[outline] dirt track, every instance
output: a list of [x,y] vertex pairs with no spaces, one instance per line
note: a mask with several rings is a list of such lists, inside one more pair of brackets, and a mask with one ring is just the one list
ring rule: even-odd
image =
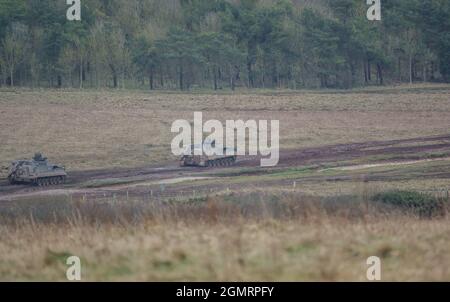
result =
[[[221,173],[234,168],[215,168],[211,169],[197,168],[182,168],[174,164],[164,166],[152,166],[137,168],[69,172],[69,181],[67,185],[58,187],[41,188],[26,186],[11,186],[4,180],[0,181],[0,201],[10,200],[20,197],[31,197],[35,196],[68,193],[76,195],[84,195],[105,196],[126,191],[128,194],[140,196],[148,194],[167,197],[174,196],[184,191],[193,191],[192,184],[180,185],[167,190],[157,189],[164,186],[162,181],[166,180],[183,179]],[[419,153],[430,152],[446,152],[450,154],[450,135],[435,137],[426,137],[411,139],[388,141],[376,141],[361,143],[328,146],[298,150],[285,150],[280,153],[280,162],[276,169],[299,167],[307,165],[322,165],[372,156],[388,155],[401,162],[402,157],[408,156],[408,160],[415,159],[420,160]],[[237,166],[242,168],[259,167],[260,159],[256,157],[239,159]],[[89,187],[84,184],[94,181],[107,181],[111,179],[115,180],[120,179],[120,184]],[[220,185],[198,187],[202,191],[211,191],[235,187],[224,184]],[[331,181],[346,181],[346,176],[329,179]],[[267,173],[268,169],[261,169],[261,173],[253,170],[252,175],[263,174]],[[444,178],[450,178],[450,172],[438,174]],[[320,180],[316,176],[302,181],[315,181]],[[377,180],[377,177],[387,177],[374,175],[371,180]],[[285,181],[279,181],[275,184],[283,185]],[[150,184],[144,187],[133,184]],[[428,177],[437,177],[434,173]]]

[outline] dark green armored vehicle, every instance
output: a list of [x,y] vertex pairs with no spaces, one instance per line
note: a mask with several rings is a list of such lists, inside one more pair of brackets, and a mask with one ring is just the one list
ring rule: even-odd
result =
[[[180,165],[183,167],[189,166],[198,167],[210,167],[231,166],[235,164],[237,160],[237,155],[226,155],[229,154],[235,154],[236,150],[229,148],[223,147],[223,155],[206,156],[204,152],[206,150],[209,148],[216,148],[216,142],[214,141],[212,142],[206,142],[202,145],[195,145],[187,146],[180,160]],[[199,151],[198,153],[203,153],[203,155],[197,156],[194,152]]]
[[64,167],[49,163],[46,158],[39,153],[37,153],[32,160],[22,160],[14,161],[11,165],[8,176],[8,179],[11,184],[25,183],[40,186],[44,186],[57,185],[65,183],[67,175]]

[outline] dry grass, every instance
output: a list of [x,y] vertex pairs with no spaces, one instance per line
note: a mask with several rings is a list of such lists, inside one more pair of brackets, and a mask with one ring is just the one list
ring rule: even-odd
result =
[[74,91],[36,90],[0,91],[0,119],[1,123],[0,138],[0,166],[7,167],[12,159],[31,156],[36,151],[42,151],[55,161],[63,163],[71,170],[81,170],[95,168],[140,166],[173,160],[170,151],[170,142],[174,135],[170,131],[171,123],[177,119],[193,120],[193,111],[204,111],[204,119],[277,119],[281,120],[281,145],[284,149],[316,146],[330,144],[406,138],[445,134],[450,127],[450,90],[448,86],[433,86],[408,89],[400,88],[380,89],[342,93],[314,92],[283,92],[235,94],[194,94],[150,93],[131,91]]
[[65,281],[65,261],[68,256],[75,255],[82,259],[82,273],[84,281],[310,281],[366,281],[366,259],[370,256],[379,256],[382,260],[382,276],[384,281],[450,281],[450,262],[449,247],[450,225],[447,217],[426,220],[364,202],[327,203],[310,197],[284,195],[281,200],[273,201],[274,196],[259,196],[251,195],[234,202],[221,198],[178,204],[87,202],[75,204],[71,215],[59,221],[56,214],[43,218],[25,219],[26,215],[9,221],[3,218],[0,227],[0,280],[38,280]]

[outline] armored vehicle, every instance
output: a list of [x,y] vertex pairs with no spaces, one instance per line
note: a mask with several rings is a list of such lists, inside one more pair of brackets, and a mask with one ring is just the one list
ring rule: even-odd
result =
[[42,186],[56,185],[65,183],[67,175],[64,167],[49,163],[45,157],[38,153],[37,153],[32,160],[20,160],[12,162],[8,175],[8,179],[11,184],[24,183]]
[[[214,140],[212,143],[206,143],[203,145],[192,145],[187,147],[182,156],[180,160],[180,166],[209,167],[230,166],[235,164],[237,159],[237,155],[227,155],[230,154],[235,154],[235,151],[236,150],[224,147],[222,155],[207,156],[205,153],[205,148],[216,148]],[[197,150],[201,150],[203,155],[195,155]]]

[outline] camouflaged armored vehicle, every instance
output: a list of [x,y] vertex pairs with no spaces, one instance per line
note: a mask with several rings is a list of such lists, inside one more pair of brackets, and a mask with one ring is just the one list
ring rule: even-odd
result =
[[41,154],[37,153],[32,160],[22,160],[14,161],[11,165],[8,176],[8,179],[11,184],[24,183],[42,186],[56,185],[65,183],[67,175],[64,168],[60,166],[49,163]]
[[[223,155],[207,156],[204,151],[208,148],[215,148],[215,141],[201,145],[192,145],[187,147],[182,156],[180,160],[180,164],[183,168],[184,166],[205,167],[209,167],[230,166],[235,164],[237,159],[237,155],[227,155],[230,154],[234,154],[236,153],[234,149],[227,148],[223,148]],[[195,151],[201,150],[204,155],[195,155]]]

